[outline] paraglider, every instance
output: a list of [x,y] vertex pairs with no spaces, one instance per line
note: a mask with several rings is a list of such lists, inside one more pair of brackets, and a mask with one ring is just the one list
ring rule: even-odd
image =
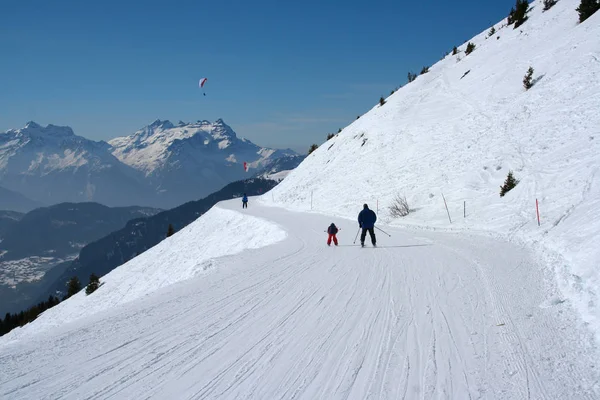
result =
[[248,171],[247,162],[245,162],[243,163],[244,169],[246,172]]
[[[201,78],[199,82],[199,86],[202,90],[204,85],[207,81],[207,78],[203,78],[202,79]],[[203,91],[203,95],[206,96],[206,95]]]

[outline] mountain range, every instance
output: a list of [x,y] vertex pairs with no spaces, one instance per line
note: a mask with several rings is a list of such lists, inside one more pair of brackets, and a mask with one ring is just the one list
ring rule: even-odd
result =
[[298,155],[290,149],[278,150],[258,146],[246,139],[240,139],[232,129],[220,119],[213,123],[206,121],[173,124],[168,121],[157,120],[129,136],[115,138],[107,142],[90,140],[75,134],[70,127],[50,125],[43,127],[34,122],[28,122],[22,129],[12,129],[0,134],[0,209],[26,212],[38,206],[69,202],[96,202],[109,206],[125,206],[136,205],[169,208],[206,196],[231,182],[252,176],[275,159]]

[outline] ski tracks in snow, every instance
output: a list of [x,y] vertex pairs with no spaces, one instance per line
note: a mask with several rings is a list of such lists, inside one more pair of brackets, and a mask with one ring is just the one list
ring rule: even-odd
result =
[[[288,231],[288,238],[276,245],[214,260],[212,273],[163,289],[151,296],[70,324],[26,342],[0,347],[0,361],[6,368],[0,375],[0,397],[10,399],[105,399],[109,398],[250,399],[472,399],[491,398],[516,399],[598,398],[597,361],[584,333],[577,327],[566,304],[540,309],[545,296],[543,271],[524,250],[486,238],[419,232],[419,238],[399,230],[392,230],[392,239],[379,235],[379,248],[351,246],[356,222],[338,220],[340,247],[326,247],[326,236],[314,227],[327,227],[333,218],[255,206],[243,211],[273,221]],[[235,208],[239,203],[225,202],[218,207]]]

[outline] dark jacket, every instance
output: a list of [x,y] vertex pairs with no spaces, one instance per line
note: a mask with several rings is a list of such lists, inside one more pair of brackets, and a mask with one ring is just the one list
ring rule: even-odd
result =
[[358,218],[358,222],[360,227],[365,228],[374,228],[374,225],[377,219],[375,212],[366,207],[359,213]]
[[330,234],[334,235],[338,233],[338,229],[333,223],[328,227],[327,232],[329,234]]
[[242,199],[242,202],[248,202],[248,199],[246,195],[244,195]]

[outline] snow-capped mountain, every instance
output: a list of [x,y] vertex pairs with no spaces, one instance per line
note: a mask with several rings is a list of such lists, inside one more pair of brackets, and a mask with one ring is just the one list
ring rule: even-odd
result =
[[0,185],[8,189],[22,194],[34,200],[49,204],[64,202],[94,201],[111,206],[142,205],[148,204],[148,192],[140,178],[138,172],[122,163],[111,154],[109,145],[104,142],[96,142],[74,134],[71,128],[51,125],[43,127],[34,122],[30,122],[23,128],[0,133]]
[[[117,138],[109,141],[112,153],[124,163],[143,173],[160,198],[161,204],[174,206],[182,203],[182,199],[196,199],[215,191],[233,181],[249,177],[256,171],[277,158],[296,155],[292,150],[278,150],[260,147],[246,139],[240,139],[233,130],[220,119],[213,123],[205,120],[194,123],[180,123],[176,126],[168,121],[157,120],[130,136]],[[246,162],[248,172],[243,168]]]
[[307,157],[304,155],[296,155],[294,156],[286,156],[282,157],[272,160],[265,165],[255,176],[267,179],[272,179],[278,181],[278,182],[282,180]]
[[[235,132],[220,119],[213,123],[205,121],[189,124],[180,122],[176,127],[168,121],[158,120],[130,136],[113,139],[110,143],[93,141],[74,134],[71,128],[51,125],[43,127],[31,121],[23,128],[0,133],[0,185],[10,191],[11,199],[18,195],[11,192],[17,192],[35,201],[45,204],[68,202],[94,201],[110,206],[142,205],[169,208],[203,197],[234,181],[251,177],[258,170],[277,158],[297,155],[291,150],[281,150],[259,147],[248,140],[238,138]],[[18,207],[6,195],[0,201],[7,209],[29,211]]]

